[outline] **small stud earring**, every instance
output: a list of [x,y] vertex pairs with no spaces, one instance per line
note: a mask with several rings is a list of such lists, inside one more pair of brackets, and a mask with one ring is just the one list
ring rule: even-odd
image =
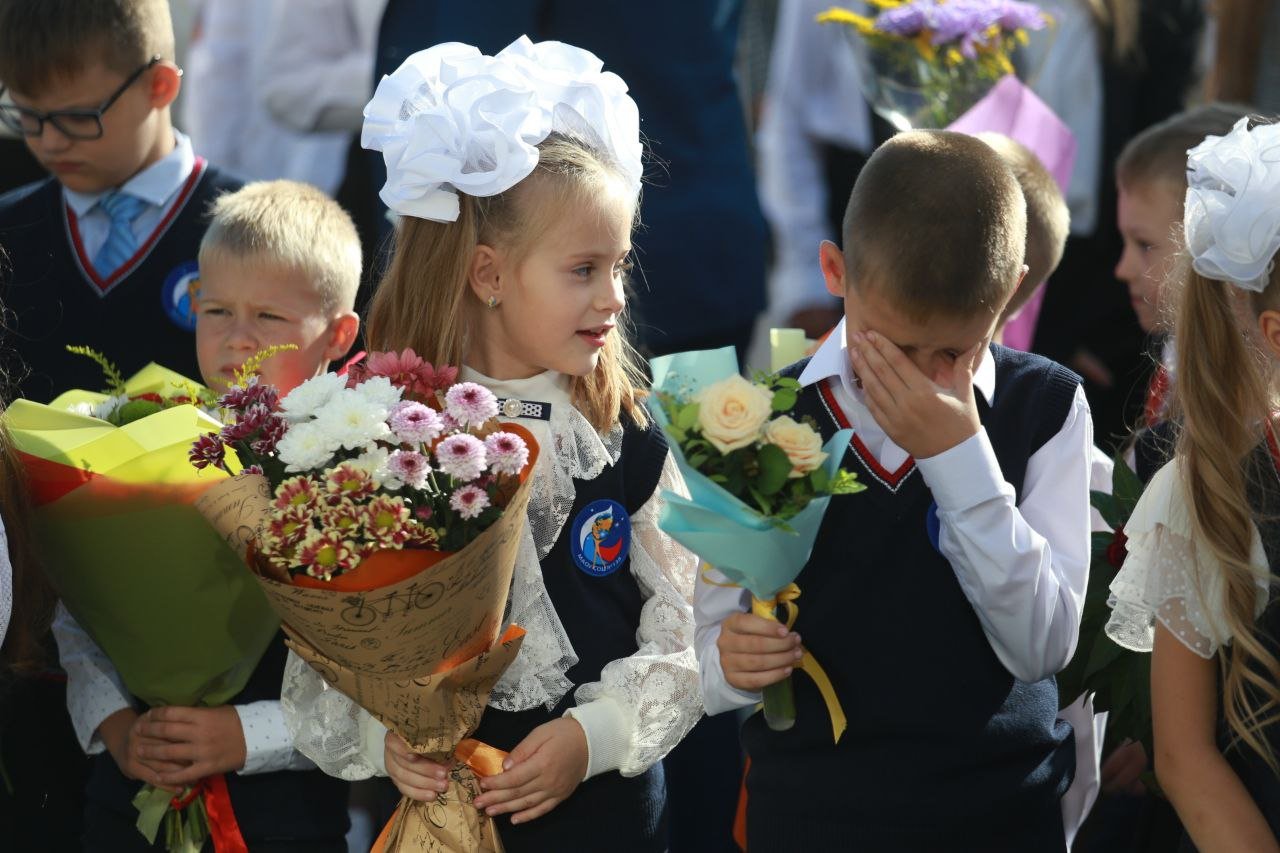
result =
[[499,303],[499,301],[496,296],[491,295],[487,301],[487,307],[491,309],[496,308]]

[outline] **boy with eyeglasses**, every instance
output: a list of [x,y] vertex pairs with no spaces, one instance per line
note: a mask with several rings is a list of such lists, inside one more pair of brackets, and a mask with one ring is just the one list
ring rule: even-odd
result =
[[[103,382],[95,366],[64,351],[65,344],[88,345],[108,355],[127,374],[151,360],[199,378],[194,331],[198,282],[196,260],[215,197],[239,185],[193,155],[189,141],[171,127],[170,107],[180,87],[180,70],[173,63],[174,39],[167,0],[0,0],[0,79],[13,103],[0,104],[0,120],[22,132],[32,153],[53,173],[51,178],[0,197],[0,244],[12,259],[11,271],[0,269],[0,298],[9,314],[9,342],[32,370],[21,385],[26,396],[42,401],[69,387],[97,387]],[[241,692],[224,707],[148,709],[128,691],[106,655],[61,605],[52,625],[67,678],[66,701],[78,744],[91,755],[80,850],[118,853],[166,848],[162,837],[154,846],[139,832],[133,798],[144,782],[167,788],[192,786],[206,800],[217,848],[272,853],[346,853],[348,785],[325,775],[294,749],[279,705],[285,650],[279,640],[268,649]],[[202,793],[204,783],[219,779],[214,797]]]
[[162,0],[1,0],[0,13],[0,121],[23,136],[30,151],[52,177],[0,196],[0,244],[9,260],[0,273],[0,299],[6,311],[8,344],[22,363],[6,365],[18,395],[43,402],[71,387],[99,388],[103,380],[95,364],[64,351],[67,344],[87,345],[108,355],[127,375],[152,360],[191,376],[198,375],[192,339],[196,314],[190,300],[198,279],[196,256],[213,198],[240,185],[195,155],[189,140],[171,126],[170,107],[180,90],[181,70],[173,63],[174,39],[168,4]]

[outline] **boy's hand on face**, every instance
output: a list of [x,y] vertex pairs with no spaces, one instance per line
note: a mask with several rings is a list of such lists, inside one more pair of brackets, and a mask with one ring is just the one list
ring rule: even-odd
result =
[[784,679],[799,664],[802,654],[800,637],[784,625],[749,613],[735,613],[723,621],[717,643],[722,670],[727,683],[739,690],[754,692]]
[[850,352],[854,367],[862,383],[866,401],[873,417],[893,442],[917,459],[933,457],[960,444],[977,433],[981,427],[973,389],[973,375],[987,342],[983,340],[956,358],[949,377],[944,377],[945,385],[939,385],[925,375],[894,344],[875,332],[859,332],[853,336]]
[[142,758],[149,762],[168,762],[183,765],[182,769],[162,773],[161,780],[167,786],[189,786],[208,776],[239,770],[245,766],[247,750],[239,715],[233,707],[199,708],[170,706],[151,709],[139,719],[138,733],[145,740],[139,748]]

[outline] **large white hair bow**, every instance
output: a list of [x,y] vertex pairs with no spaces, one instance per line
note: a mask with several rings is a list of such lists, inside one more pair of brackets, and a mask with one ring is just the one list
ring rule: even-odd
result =
[[1195,271],[1206,278],[1229,281],[1245,289],[1260,293],[1266,288],[1280,244],[1280,125],[1259,125],[1249,129],[1249,119],[1243,117],[1225,137],[1211,136],[1188,153],[1188,188],[1185,201],[1184,224],[1186,242]]
[[609,156],[638,192],[643,168],[638,111],[621,77],[602,70],[602,61],[586,50],[552,40],[535,44],[523,36],[494,56],[486,56],[473,46],[457,43],[440,44],[411,55],[393,74],[383,77],[365,110],[361,146],[383,152],[388,178],[379,196],[394,213],[443,222],[455,222],[459,214],[458,192],[488,197],[508,190],[535,170],[539,155],[537,146],[554,131],[576,136]]

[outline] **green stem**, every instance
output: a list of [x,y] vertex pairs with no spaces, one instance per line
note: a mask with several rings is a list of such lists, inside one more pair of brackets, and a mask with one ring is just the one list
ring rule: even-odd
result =
[[781,681],[763,688],[763,697],[764,715],[767,724],[772,731],[787,731],[794,726],[796,718],[795,702],[792,681],[792,675],[788,675]]

